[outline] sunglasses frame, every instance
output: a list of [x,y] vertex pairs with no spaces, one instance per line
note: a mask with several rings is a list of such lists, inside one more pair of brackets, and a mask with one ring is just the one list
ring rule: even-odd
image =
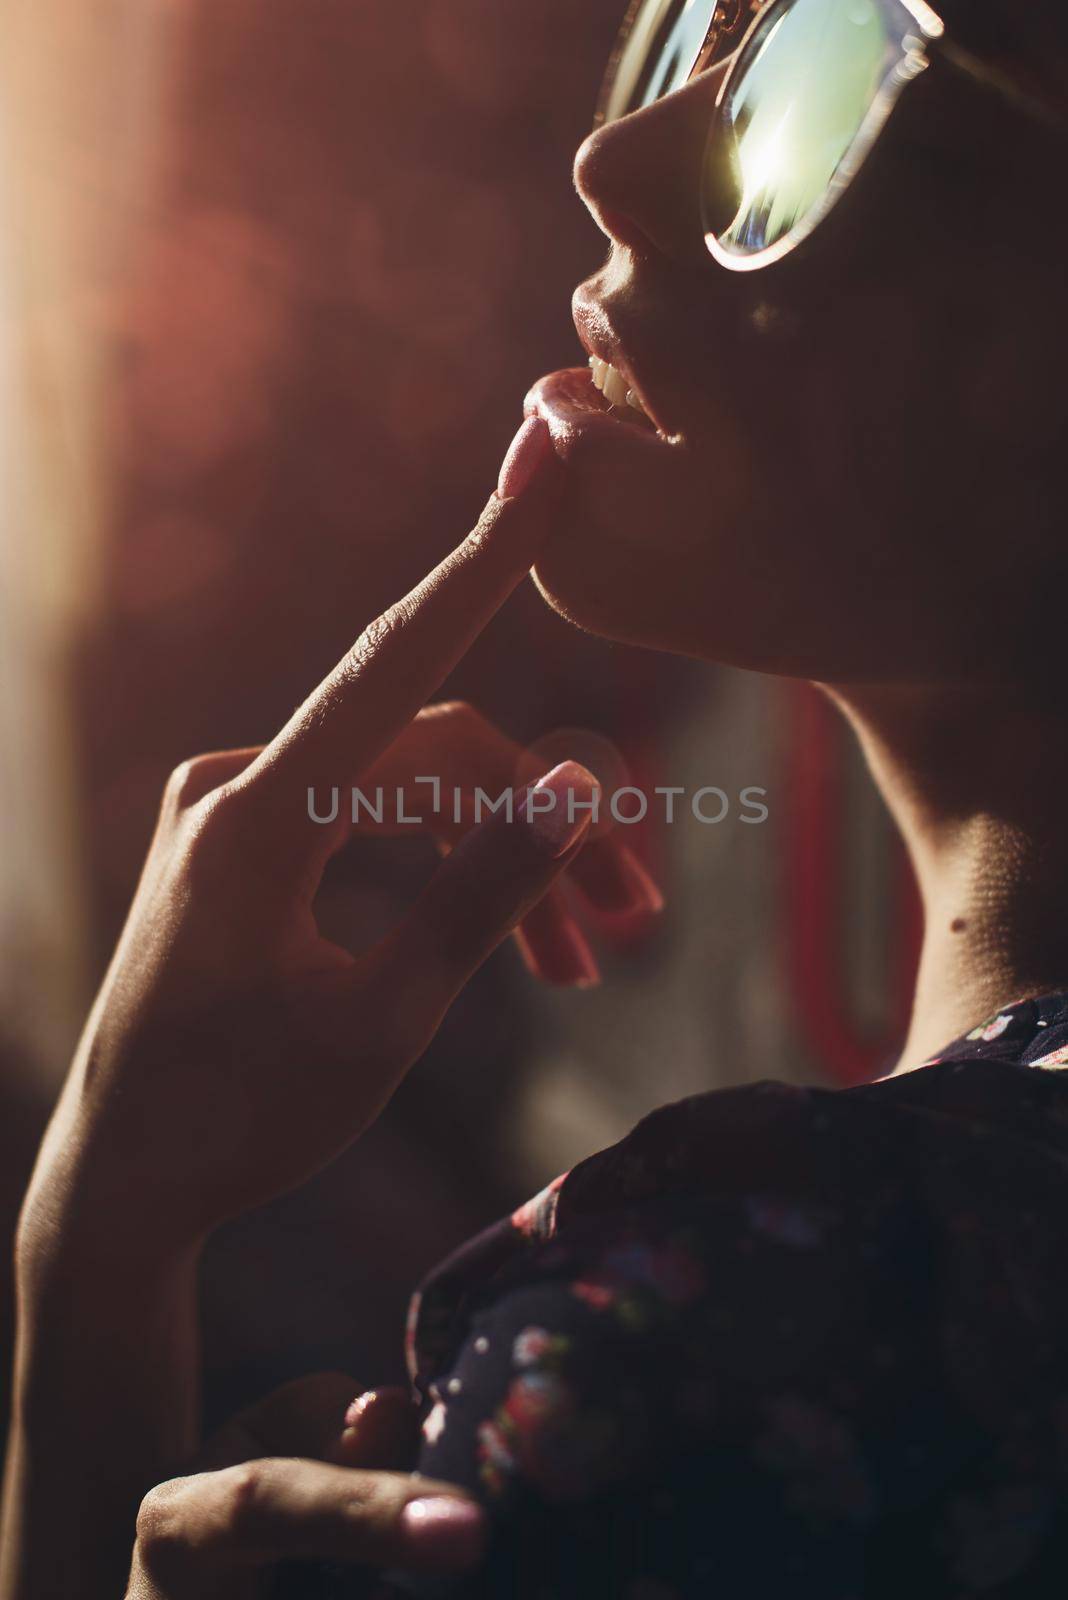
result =
[[[765,7],[767,0],[717,0],[702,44],[686,82],[726,59],[749,28],[750,24]],[[607,106],[615,87],[619,66],[628,44],[636,19],[648,0],[630,0],[607,65],[596,104],[594,127],[600,127],[607,119]]]
[[[901,55],[880,86],[862,122],[822,196],[791,230],[769,247],[748,254],[734,253],[721,247],[714,232],[704,231],[706,248],[718,264],[736,273],[759,270],[784,258],[810,235],[847,191],[877,141],[902,93],[929,65],[931,53],[945,37],[943,20],[922,0],[892,0],[914,21],[916,32],[905,34],[901,41]],[[709,143],[717,137],[719,120],[747,48],[777,7],[785,8],[797,0],[763,0],[739,42],[719,88],[709,134]]]
[[[903,39],[904,52],[896,68],[884,81],[822,200],[790,232],[767,248],[745,256],[721,248],[714,233],[704,230],[705,244],[714,261],[733,273],[759,270],[785,257],[811,234],[846,191],[877,140],[902,91],[929,65],[930,52],[944,40],[944,23],[925,0],[893,0],[912,17],[917,32]],[[713,67],[728,63],[717,97],[708,138],[715,139],[718,119],[746,47],[774,8],[790,0],[717,0],[703,42],[684,84]],[[608,64],[597,103],[595,126],[603,126],[620,64],[638,15],[648,0],[631,0]]]
[[[716,263],[735,273],[756,270],[780,260],[808,237],[843,196],[878,139],[900,95],[910,83],[937,59],[994,93],[1038,125],[1062,139],[1068,136],[1068,106],[1062,93],[1032,80],[1022,83],[1019,74],[964,49],[945,32],[944,20],[923,0],[895,0],[914,20],[917,31],[890,82],[885,82],[839,168],[825,196],[791,232],[771,246],[748,256],[734,255],[719,248],[714,236],[704,230],[706,247]],[[718,116],[743,49],[779,0],[717,0],[701,47],[686,80],[668,93],[674,93],[711,68],[729,63],[718,92],[709,138],[715,138]],[[630,0],[609,61],[598,98],[594,126],[603,126],[621,61],[636,20],[647,0]]]

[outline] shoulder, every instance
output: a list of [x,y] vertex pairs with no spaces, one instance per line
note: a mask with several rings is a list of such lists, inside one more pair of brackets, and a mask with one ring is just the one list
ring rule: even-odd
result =
[[763,1242],[770,1250],[779,1229],[783,1248],[819,1238],[824,1259],[848,1247],[859,1226],[869,1237],[877,1222],[909,1201],[910,1180],[900,1159],[901,1140],[884,1105],[866,1104],[846,1093],[765,1082],[696,1096],[656,1109],[616,1144],[589,1157],[507,1217],[461,1247],[427,1276],[412,1304],[409,1325],[409,1366],[423,1392],[449,1363],[478,1303],[495,1300],[510,1283],[564,1275],[581,1257],[638,1261],[636,1239],[666,1250],[665,1233],[689,1238],[688,1248],[725,1255],[735,1244],[750,1260]]
[[[992,1471],[996,1439],[1010,1425],[1041,1464],[1056,1457],[1065,1385],[1048,1358],[1068,1331],[1068,1302],[1028,1204],[1019,1211],[1026,1239],[1006,1216],[1004,1179],[1018,1172],[1017,1194],[1063,1170],[1060,1150],[1045,1164],[1040,1120],[1024,1118],[1021,1084],[987,1062],[977,1074],[931,1071],[855,1093],[794,1090],[777,1084],[703,1096],[654,1112],[618,1145],[591,1158],[472,1245],[430,1281],[433,1338],[419,1341],[426,1412],[419,1470],[463,1484],[491,1506],[509,1576],[493,1592],[526,1593],[516,1573],[549,1571],[551,1592],[582,1595],[596,1586],[561,1587],[561,1571],[580,1549],[671,1580],[667,1593],[695,1593],[686,1573],[720,1574],[736,1560],[740,1584],[759,1554],[777,1582],[809,1559],[823,1572],[829,1548],[849,1566],[870,1529],[937,1500],[971,1460]],[[650,1558],[661,1525],[666,1544]]]
[[[902,1323],[917,1303],[896,1271],[893,1295],[877,1292],[886,1264],[875,1237],[867,1259],[859,1256],[849,1219],[817,1201],[749,1191],[735,1194],[661,1198],[574,1220],[471,1293],[451,1356],[430,1381],[421,1470],[463,1482],[492,1497],[512,1495],[521,1487],[553,1500],[586,1497],[618,1481],[655,1471],[680,1450],[775,1427],[776,1407],[815,1419],[848,1387],[851,1406],[887,1375]],[[903,1251],[900,1266],[922,1275],[919,1255]]]

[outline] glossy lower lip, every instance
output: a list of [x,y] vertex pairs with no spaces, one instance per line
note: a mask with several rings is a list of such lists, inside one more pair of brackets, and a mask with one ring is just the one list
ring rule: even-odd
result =
[[632,441],[636,448],[651,448],[659,452],[669,447],[668,442],[656,432],[647,418],[630,407],[611,407],[594,384],[589,367],[560,370],[540,379],[527,394],[524,404],[524,414],[541,416],[549,425],[558,453],[566,457],[570,443],[580,438],[598,435],[617,444]]

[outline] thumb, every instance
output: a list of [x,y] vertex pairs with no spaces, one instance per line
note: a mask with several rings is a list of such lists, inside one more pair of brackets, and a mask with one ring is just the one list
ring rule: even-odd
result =
[[438,1017],[493,950],[544,895],[581,846],[600,805],[600,788],[594,776],[577,762],[567,761],[557,766],[529,789],[515,791],[505,806],[467,834],[440,867],[391,943],[390,961],[396,976],[413,1001],[420,994],[437,1007]]
[[418,1570],[455,1570],[475,1565],[485,1545],[486,1521],[480,1506],[450,1484],[400,1473],[359,1471],[299,1458],[266,1458],[161,1484],[141,1502],[128,1600],[198,1600],[228,1592],[223,1586],[242,1571],[260,1570],[282,1560],[329,1561]]

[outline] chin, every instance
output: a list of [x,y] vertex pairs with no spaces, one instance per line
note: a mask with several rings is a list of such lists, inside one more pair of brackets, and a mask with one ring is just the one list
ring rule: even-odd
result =
[[571,518],[565,512],[561,528],[543,549],[532,574],[540,594],[554,611],[582,630],[613,641],[769,675],[826,681],[887,678],[887,660],[900,667],[900,638],[894,650],[883,649],[883,631],[873,618],[843,618],[840,607],[828,608],[785,577],[777,583],[749,562],[753,541],[741,535],[710,562],[706,535],[702,562],[663,520],[655,531],[615,520],[610,526],[586,514]]
[[532,575],[540,594],[554,611],[582,630],[619,643],[681,654],[704,655],[699,587],[692,578],[681,594],[673,576],[681,569],[672,546],[671,529],[661,512],[652,526],[639,515],[622,520],[620,507],[584,507],[572,497],[561,510],[561,525],[541,551]]
[[744,522],[708,515],[709,496],[704,496],[705,517],[699,516],[691,492],[673,494],[663,478],[652,486],[632,476],[584,475],[572,470],[570,486],[559,508],[557,529],[541,550],[532,574],[539,592],[552,609],[579,629],[615,642],[767,673],[810,676],[825,663],[826,634],[819,650],[809,650],[797,631],[807,628],[812,610],[795,602],[796,588],[785,573],[768,580],[765,562],[753,560],[758,540]]
[[[758,528],[747,458],[731,457],[722,436],[713,435],[706,449],[693,443],[693,436],[666,436],[605,411],[603,397],[591,389],[589,371],[567,369],[539,381],[527,397],[526,413],[544,416],[567,473],[554,533],[542,548],[533,575],[540,594],[557,613],[585,631],[620,643],[766,671],[778,671],[783,639],[780,595],[769,605],[766,556],[780,542]],[[777,569],[772,587],[782,590],[791,580]]]
[[[767,674],[830,681],[891,676],[924,654],[918,588],[897,570],[898,543],[872,525],[865,540],[858,535],[858,519],[829,510],[798,474],[762,472],[750,456],[732,462],[714,437],[706,447],[662,440],[593,411],[585,391],[578,400],[574,373],[541,380],[528,407],[547,417],[567,476],[553,534],[542,548],[533,574],[547,604],[571,623],[605,639]],[[902,615],[908,615],[913,626],[901,629]]]

